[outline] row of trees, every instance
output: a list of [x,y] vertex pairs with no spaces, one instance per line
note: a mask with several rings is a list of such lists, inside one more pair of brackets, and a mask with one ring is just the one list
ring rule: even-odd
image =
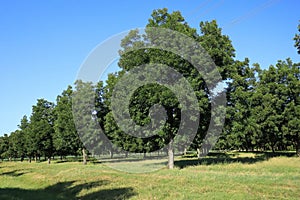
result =
[[300,128],[300,84],[299,80],[300,76],[299,64],[292,63],[289,58],[285,61],[279,61],[275,66],[271,66],[265,70],[261,70],[257,64],[252,69],[248,65],[248,61],[241,67],[233,80],[228,84],[227,93],[228,102],[227,109],[227,116],[225,126],[226,126],[217,146],[221,149],[261,150],[263,151],[268,150],[296,150],[300,157],[300,136],[299,132]]
[[19,129],[13,132],[9,136],[6,134],[0,138],[0,154],[1,158],[21,158],[22,161],[25,157],[31,162],[32,159],[39,160],[42,156],[50,161],[51,157],[55,155],[63,156],[72,155],[80,155],[83,145],[78,136],[73,122],[71,98],[72,94],[72,88],[68,87],[62,94],[57,97],[56,106],[55,104],[44,99],[38,99],[37,104],[32,107],[32,113],[29,119],[25,115],[21,120],[19,127]]
[[[300,74],[299,63],[294,63],[289,59],[279,62],[274,66],[262,70],[258,64],[250,65],[250,61],[246,58],[242,61],[235,59],[235,50],[228,36],[224,35],[215,21],[200,23],[200,35],[196,29],[190,27],[179,12],[168,13],[167,9],[160,9],[154,11],[146,27],[156,27],[167,28],[184,34],[196,41],[207,51],[217,67],[221,75],[221,80],[216,83],[225,85],[225,89],[217,94],[209,91],[206,81],[188,61],[173,53],[153,48],[146,48],[149,43],[155,43],[154,33],[150,31],[142,35],[136,30],[132,31],[122,40],[119,65],[122,71],[108,75],[105,85],[101,80],[95,85],[88,82],[76,81],[74,89],[70,86],[58,96],[55,104],[42,99],[38,100],[29,119],[25,116],[20,122],[19,129],[9,135],[0,136],[0,158],[22,158],[37,159],[42,156],[49,159],[55,155],[61,156],[86,154],[85,147],[89,149],[91,154],[113,153],[117,151],[148,153],[168,145],[169,163],[169,168],[173,168],[173,139],[179,129],[183,110],[189,108],[184,108],[171,90],[158,84],[147,84],[138,88],[130,99],[129,108],[130,116],[135,123],[143,126],[151,123],[151,111],[153,105],[160,104],[164,106],[166,113],[166,121],[161,130],[154,136],[143,138],[135,137],[124,133],[116,123],[112,110],[111,101],[115,85],[136,66],[155,63],[172,66],[187,79],[195,92],[200,112],[199,128],[190,148],[195,150],[201,149],[210,121],[219,119],[211,111],[211,106],[219,94],[226,93],[227,103],[225,125],[222,133],[214,149],[265,150],[296,150],[300,157]],[[77,113],[88,112],[87,118],[72,114],[72,102],[76,104]],[[106,138],[100,137],[98,127],[93,125],[91,121],[96,123],[100,126],[111,143]],[[88,94],[95,95],[95,101],[91,103],[84,97]],[[296,47],[300,54],[299,35],[294,38]],[[192,59],[203,62],[203,57],[195,55]],[[171,44],[172,40],[166,45],[176,47],[177,43]],[[79,123],[75,128],[74,119]],[[191,115],[189,120],[193,120]]]

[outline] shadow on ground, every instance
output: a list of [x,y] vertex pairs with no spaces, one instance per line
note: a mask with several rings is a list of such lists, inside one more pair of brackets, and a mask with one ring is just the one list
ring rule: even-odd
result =
[[259,162],[268,160],[269,158],[283,156],[290,157],[295,156],[295,153],[285,152],[274,152],[276,153],[270,152],[248,152],[254,154],[254,156],[244,157],[239,157],[239,152],[238,152],[231,154],[217,152],[215,153],[209,153],[207,157],[202,158],[198,159],[184,159],[176,161],[175,161],[174,165],[182,169],[189,166],[204,165],[224,164],[233,163],[253,164]]
[[28,190],[24,189],[14,188],[0,188],[0,199],[7,200],[12,200],[12,199],[16,200],[20,199],[25,200],[41,200],[39,199],[48,200],[90,200],[94,200],[117,199],[127,199],[135,195],[133,188],[129,187],[110,189],[104,189],[93,192],[80,197],[77,197],[79,193],[83,190],[88,190],[99,186],[108,184],[108,181],[103,180],[105,181],[87,183],[76,185],[75,181],[66,182],[58,183],[43,189],[32,190],[28,189]]
[[140,162],[152,160],[153,161],[157,161],[155,160],[159,161],[163,159],[167,159],[167,157],[166,156],[162,157],[152,156],[153,157],[139,158],[119,158],[107,159],[103,159],[91,161],[95,164],[104,163],[110,163],[127,162],[137,162],[141,161]]
[[22,171],[21,173],[19,170],[15,170],[8,172],[4,172],[0,173],[0,176],[4,175],[2,176],[8,176],[17,177],[25,174],[27,172]]

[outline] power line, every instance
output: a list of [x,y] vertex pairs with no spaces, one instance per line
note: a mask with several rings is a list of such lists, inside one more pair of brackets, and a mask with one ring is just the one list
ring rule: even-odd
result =
[[253,9],[252,9],[245,14],[238,17],[233,20],[223,27],[225,28],[229,28],[239,23],[240,23],[245,20],[254,16],[260,12],[264,10],[277,2],[281,0],[268,0],[268,1],[258,6]]

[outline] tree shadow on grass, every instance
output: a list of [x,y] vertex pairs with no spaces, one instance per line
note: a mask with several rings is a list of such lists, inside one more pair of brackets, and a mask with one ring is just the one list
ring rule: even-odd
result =
[[73,162],[69,160],[56,160],[52,162],[58,163],[62,163]]
[[94,164],[105,163],[111,163],[128,162],[140,162],[152,160],[153,161],[158,160],[158,161],[162,159],[167,159],[167,157],[147,157],[145,158],[116,158],[112,159],[100,160],[93,161]]
[[19,170],[12,170],[14,171],[0,173],[0,176],[8,176],[17,177],[25,174],[27,172],[22,171],[21,173]]
[[92,189],[99,186],[105,185],[109,183],[109,182],[105,180],[103,181],[93,182],[81,184],[76,184],[76,181],[62,182],[56,184],[43,189],[35,189],[37,190],[32,189],[8,188],[0,188],[0,199],[7,200],[16,200],[20,199],[25,200],[41,200],[39,199],[48,200],[93,200],[102,199],[100,200],[107,199],[127,199],[132,196],[136,195],[132,187],[128,187],[124,188],[104,189],[93,192],[80,197],[77,197],[79,193],[83,190],[87,190]]
[[[226,154],[228,153],[218,152],[212,152],[207,155],[209,156],[199,159],[183,159],[175,162],[174,165],[182,169],[189,166],[204,165],[224,164],[233,163],[253,164],[259,162],[269,160],[270,158],[282,156],[289,157],[295,156],[297,154],[294,152],[259,152],[253,151],[255,152],[247,152],[253,155],[251,156],[246,157],[247,153],[245,152],[237,152]],[[241,153],[245,155],[243,156],[245,157],[239,157]]]
[[235,157],[235,155],[229,155],[225,153],[209,153],[207,157],[202,158],[198,159],[187,159],[175,161],[174,165],[178,167],[181,169],[189,166],[204,165],[226,164],[233,163],[253,164],[259,162],[267,160],[271,157],[263,153],[256,154],[254,157]]

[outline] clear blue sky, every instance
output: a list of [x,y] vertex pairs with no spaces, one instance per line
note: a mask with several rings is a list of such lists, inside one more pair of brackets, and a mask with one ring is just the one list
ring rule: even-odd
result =
[[190,25],[198,29],[200,21],[216,19],[225,34],[229,35],[235,48],[238,60],[248,56],[252,64],[258,61],[264,69],[271,64],[275,64],[277,60],[289,57],[295,62],[300,60],[293,45],[292,39],[297,31],[297,25],[300,18],[299,10],[300,6],[300,0],[253,0],[249,1],[219,0],[186,1],[182,0],[172,1],[155,0],[147,1],[136,0],[124,1],[75,1],[68,0],[34,1],[29,0],[23,1],[12,1],[0,1],[0,86],[1,90],[0,111],[0,135],[16,130],[21,118],[25,114],[30,116],[32,107],[38,98],[44,98],[51,101],[55,101],[57,95],[61,93],[69,84],[73,84],[80,66],[91,50],[98,44],[109,37],[120,32],[139,27],[144,27],[153,9],[167,7],[169,11],[180,10],[182,14]]

